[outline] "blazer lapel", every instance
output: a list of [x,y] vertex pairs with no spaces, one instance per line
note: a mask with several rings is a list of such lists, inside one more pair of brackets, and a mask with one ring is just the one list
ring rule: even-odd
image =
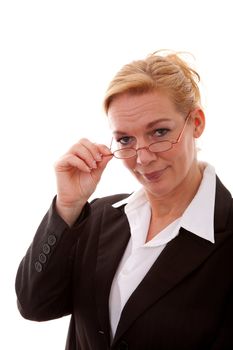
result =
[[203,239],[188,231],[182,228],[178,236],[168,244],[140,284],[133,293],[123,309],[113,343],[115,343],[134,321],[141,314],[153,304],[155,303],[184,279],[202,263],[203,263],[214,250],[218,248],[222,241],[225,240],[227,235],[232,234],[232,231],[226,231],[227,222],[229,222],[230,212],[232,201],[231,196],[217,178],[217,186],[215,208],[215,222],[216,242],[215,244]]
[[178,236],[168,244],[147,274],[141,283],[136,289],[131,296],[123,309],[114,340],[114,343],[123,334],[136,318],[173,288],[196,268],[205,260],[212,251],[214,246],[212,243],[204,240],[183,229],[181,229]]
[[108,337],[108,341],[110,341],[109,309],[109,295],[112,282],[117,268],[122,257],[130,236],[130,230],[127,218],[123,211],[123,207],[115,208],[108,204],[104,209],[102,219],[102,228],[99,240],[96,268],[96,302],[100,324],[101,324],[102,330]]

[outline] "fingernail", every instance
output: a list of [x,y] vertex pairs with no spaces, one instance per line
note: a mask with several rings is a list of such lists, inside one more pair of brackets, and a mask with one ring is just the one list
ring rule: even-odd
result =
[[96,170],[97,166],[95,159],[92,163],[92,168],[95,168]]
[[99,161],[103,160],[102,159],[102,154],[98,153],[96,156],[96,160]]

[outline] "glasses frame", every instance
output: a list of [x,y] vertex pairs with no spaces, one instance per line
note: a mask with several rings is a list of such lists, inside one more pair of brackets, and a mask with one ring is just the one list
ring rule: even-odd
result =
[[[176,140],[174,141],[170,140],[166,140],[154,142],[147,146],[137,148],[137,149],[129,147],[124,149],[125,150],[129,149],[134,151],[135,153],[135,154],[129,157],[119,157],[114,154],[120,150],[121,149],[116,150],[110,154],[108,155],[112,155],[117,159],[129,159],[134,157],[137,156],[138,151],[141,150],[145,149],[148,150],[153,153],[161,153],[166,152],[170,150],[174,147],[174,145],[178,144],[181,140],[184,133],[185,128],[190,117],[191,113],[190,111],[186,116],[184,125]],[[166,149],[167,150],[155,152],[150,149],[152,145],[160,143],[164,143],[162,142],[166,142],[170,143],[170,148]],[[113,137],[110,144],[110,149],[111,149],[113,141]]]

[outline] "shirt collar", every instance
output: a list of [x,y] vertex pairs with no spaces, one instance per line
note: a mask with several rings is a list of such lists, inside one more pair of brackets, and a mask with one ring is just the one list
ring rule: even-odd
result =
[[134,192],[129,196],[111,205],[115,208],[125,205],[130,208],[135,209],[138,207],[139,207],[147,201],[144,190],[145,189],[141,188],[140,189]]
[[[216,181],[216,176],[214,167],[211,165],[203,162],[204,169],[202,181],[196,194],[191,202],[183,214],[180,219],[180,226],[200,237],[214,243],[214,211],[215,203]],[[143,187],[139,189],[128,197],[120,201],[113,204],[113,208],[117,208],[123,205],[126,205],[125,210],[127,213],[138,208],[144,204],[147,200]]]
[[202,238],[208,240],[213,243],[215,242],[214,237],[214,212],[215,204],[216,182],[216,176],[214,167],[209,164],[207,164],[204,171],[202,181],[197,192],[195,196],[183,214],[181,220],[181,226],[191,232],[192,232]]

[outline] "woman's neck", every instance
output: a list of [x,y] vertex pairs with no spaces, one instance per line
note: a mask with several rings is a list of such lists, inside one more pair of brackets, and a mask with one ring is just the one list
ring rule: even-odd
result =
[[190,169],[187,175],[184,179],[181,184],[176,187],[173,192],[161,198],[157,198],[150,193],[147,193],[148,198],[151,205],[152,215],[153,219],[161,219],[165,218],[170,219],[175,219],[181,216],[190,203],[194,197],[200,185],[202,178],[202,172],[201,167],[196,161]]

